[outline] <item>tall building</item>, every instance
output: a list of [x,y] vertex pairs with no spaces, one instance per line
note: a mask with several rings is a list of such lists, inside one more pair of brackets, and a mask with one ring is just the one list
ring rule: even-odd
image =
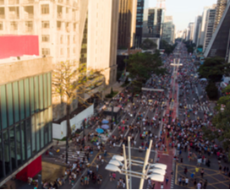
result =
[[217,0],[216,12],[214,25],[213,29],[213,33],[214,33],[217,27],[217,26],[219,23],[225,9],[229,0]]
[[120,0],[119,3],[119,22],[118,41],[118,48],[126,48],[131,47],[133,46],[136,29],[136,18],[137,4],[137,0]]
[[160,38],[160,37],[162,33],[162,25],[164,21],[164,9],[155,7],[157,8],[148,8],[144,9],[143,25],[142,32],[142,36],[145,37],[151,37]]
[[214,24],[215,19],[216,9],[209,9],[207,13],[206,19],[205,32],[204,37],[203,50],[204,52],[207,47],[210,41],[213,34],[213,30]]
[[116,62],[117,52],[118,31],[119,15],[119,1],[115,0],[89,0],[88,9],[88,30],[87,37],[88,35],[87,42],[87,68],[98,69],[102,70],[102,73],[105,77],[105,81],[108,86],[116,82],[117,70],[117,66]]
[[191,23],[189,23],[188,28],[187,32],[188,30],[187,40],[193,40],[194,36],[194,24],[192,21]]
[[196,45],[199,46],[199,45],[203,46],[204,42],[205,34],[205,27],[207,23],[206,24],[207,18],[207,13],[209,9],[214,8],[215,5],[211,6],[205,7],[204,8],[202,16],[202,19],[201,26],[198,37],[198,41]]
[[197,16],[195,19],[194,26],[194,33],[193,44],[194,42],[197,46],[199,38],[199,33],[201,26],[202,17],[201,16]]
[[55,63],[59,61],[73,60],[78,61],[78,58],[76,57],[76,53],[79,47],[77,41],[78,34],[79,10],[78,1],[74,0],[55,0],[57,1],[49,0],[45,1],[33,0],[18,0],[12,1],[2,0],[0,3],[0,35],[8,34],[19,35],[39,35],[39,49],[40,55],[49,55],[53,57],[53,62]]
[[[0,39],[0,66],[0,70],[2,71],[0,79],[0,186],[1,186],[15,175],[17,179],[23,180],[27,183],[28,177],[33,177],[32,178],[40,172],[42,168],[41,161],[41,156],[52,144],[52,71],[52,59],[49,55],[48,57],[38,56],[38,36],[1,36]],[[37,42],[34,44],[34,37]],[[15,46],[10,45],[15,43]],[[9,56],[9,51],[11,55]]]
[[144,9],[148,8],[148,1],[150,0],[138,0],[137,3],[136,20],[136,30],[135,41],[135,45],[136,47],[140,47],[140,46],[142,42],[142,33],[143,23],[143,19]]
[[165,16],[164,19],[164,23],[162,25],[162,38],[160,39],[163,39],[167,41],[168,43],[173,44],[174,42],[174,37],[175,27],[173,23],[173,17],[171,16]]
[[226,8],[215,31],[212,36],[210,41],[204,53],[204,56],[207,57],[214,57],[216,56],[224,58],[228,63],[230,60],[230,38],[229,34],[230,28],[229,22],[230,24],[230,3],[228,3]]

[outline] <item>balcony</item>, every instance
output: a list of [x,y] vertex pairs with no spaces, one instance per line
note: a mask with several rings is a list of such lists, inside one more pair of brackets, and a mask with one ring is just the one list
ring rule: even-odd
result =
[[4,14],[0,14],[0,19],[5,19],[5,15]]
[[0,0],[0,5],[4,5],[4,0]]
[[58,19],[62,19],[63,18],[63,14],[62,13],[58,13],[57,16]]
[[63,2],[63,0],[57,0],[59,1],[57,2],[62,4]]

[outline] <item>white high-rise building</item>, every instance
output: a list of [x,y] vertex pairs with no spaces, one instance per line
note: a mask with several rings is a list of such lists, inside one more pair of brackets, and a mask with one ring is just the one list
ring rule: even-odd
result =
[[202,18],[200,15],[195,18],[194,27],[194,31],[193,34],[194,32],[193,40],[193,44],[194,42],[197,46],[197,44],[199,37],[200,26],[201,24]]
[[0,35],[10,35],[8,34],[17,35],[39,35],[39,51],[40,55],[49,55],[53,57],[53,62],[71,60],[78,60],[76,53],[79,49],[77,41],[79,34],[78,28],[79,18],[79,5],[77,0],[58,0],[54,1],[48,0],[44,1],[34,0],[0,0]]
[[194,36],[194,23],[192,22],[190,23],[189,23],[187,31],[188,35],[187,36],[187,40],[193,40]]
[[204,52],[207,47],[212,37],[213,33],[213,31],[215,20],[216,9],[209,9],[207,13],[206,20],[205,30],[204,41],[203,46],[203,50]]
[[207,23],[206,24],[207,20],[207,12],[211,9],[215,9],[215,6],[217,5],[211,5],[213,6],[204,7],[204,12],[203,10],[202,18],[201,27],[199,33],[199,37],[198,37],[199,39],[197,43],[197,46],[202,45],[202,46],[204,45],[205,33],[205,27]]

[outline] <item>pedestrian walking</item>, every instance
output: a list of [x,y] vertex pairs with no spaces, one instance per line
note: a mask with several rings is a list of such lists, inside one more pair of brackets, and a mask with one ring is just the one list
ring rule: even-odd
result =
[[167,185],[169,180],[168,176],[166,176],[165,182],[166,180],[166,185]]
[[164,189],[164,187],[162,183],[161,185],[161,189]]
[[202,179],[204,175],[204,169],[202,168],[200,172],[201,176]]

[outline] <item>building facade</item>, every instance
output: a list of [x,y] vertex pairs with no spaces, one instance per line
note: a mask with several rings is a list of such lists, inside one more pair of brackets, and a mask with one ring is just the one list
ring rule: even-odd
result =
[[0,0],[0,35],[12,34],[15,35],[39,35],[39,49],[40,55],[49,55],[53,57],[53,62],[55,63],[60,61],[73,60],[77,61],[80,59],[76,55],[76,53],[79,49],[77,41],[78,33],[79,12],[78,1],[74,0],[58,0],[54,1],[48,0],[44,1],[34,0]]
[[150,0],[137,0],[137,4],[136,19],[136,30],[135,41],[135,45],[136,47],[140,47],[140,46],[142,42],[142,33],[143,23],[144,9],[148,8],[148,1]]
[[230,1],[228,0],[217,0],[216,12],[215,17],[214,25],[213,29],[213,33],[214,33],[216,29],[218,24],[219,24],[221,18],[226,7],[228,2]]
[[189,40],[193,41],[194,31],[194,23],[192,22],[190,23],[189,23],[188,27],[188,31],[187,40]]
[[[34,56],[22,56],[19,61],[17,58],[8,58],[0,60],[0,70],[5,72],[1,73],[0,84],[0,166],[0,186],[11,178],[9,177],[16,174],[26,167],[28,167],[28,163],[30,163],[43,153],[51,145],[52,139],[52,64],[48,64],[52,61],[51,57],[47,57],[43,58]],[[41,171],[41,161],[40,163],[36,163],[36,166],[40,164],[39,171],[35,169],[39,167],[34,166],[34,176],[29,176],[26,174],[19,179],[27,181],[28,177],[34,177],[37,173]],[[33,163],[32,165],[29,167],[33,167]]]
[[113,84],[116,80],[117,64],[116,65],[118,33],[119,9],[119,1],[115,0],[89,0],[88,9],[88,30],[87,37],[88,35],[87,42],[87,68],[96,69],[102,70],[102,74],[104,75],[106,84],[109,85]]
[[160,38],[160,37],[162,34],[162,25],[164,21],[164,9],[160,8],[148,8],[144,9],[143,25],[142,32],[142,36],[145,37],[151,37]]
[[207,13],[206,20],[205,32],[204,37],[203,50],[204,52],[207,47],[212,37],[213,33],[214,23],[215,19],[216,9],[209,9]]
[[230,38],[229,33],[230,27],[229,22],[230,24],[230,3],[228,3],[226,8],[215,31],[212,36],[210,41],[204,53],[204,56],[207,57],[214,57],[216,56],[224,58],[228,63],[230,60]]
[[195,18],[194,27],[194,33],[193,44],[194,42],[197,46],[199,39],[199,34],[202,20],[202,16],[198,16]]
[[118,40],[118,49],[121,48],[128,48],[133,46],[134,45],[134,41],[136,26],[136,22],[135,24],[136,18],[137,4],[137,0],[119,0],[119,21]]
[[175,43],[174,42],[174,39],[175,27],[173,23],[173,17],[171,16],[165,16],[164,21],[164,23],[162,25],[162,39],[166,41],[171,44]]

